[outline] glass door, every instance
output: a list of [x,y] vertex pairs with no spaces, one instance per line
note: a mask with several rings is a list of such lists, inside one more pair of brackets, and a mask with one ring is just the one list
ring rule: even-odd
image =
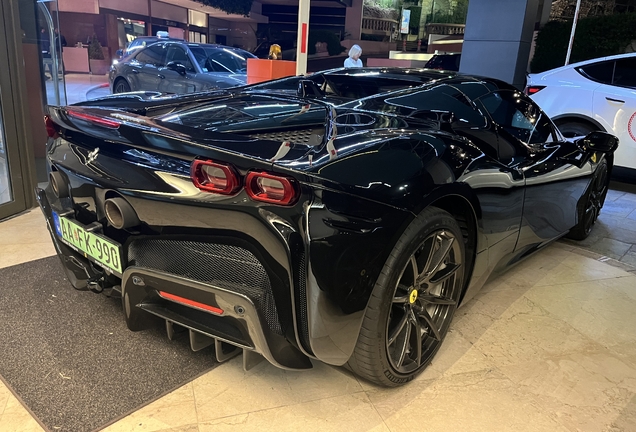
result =
[[20,212],[33,204],[32,196],[27,197],[26,193],[31,193],[33,182],[29,166],[29,157],[30,153],[27,147],[26,134],[25,112],[23,102],[18,95],[24,93],[24,86],[21,82],[20,74],[24,70],[18,59],[19,44],[16,37],[16,22],[19,22],[15,7],[12,7],[12,2],[0,1],[0,63],[3,67],[3,71],[0,75],[0,220]]

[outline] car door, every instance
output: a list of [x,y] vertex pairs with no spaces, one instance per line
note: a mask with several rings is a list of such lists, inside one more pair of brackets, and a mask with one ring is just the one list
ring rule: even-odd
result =
[[478,99],[498,126],[500,161],[524,174],[525,182],[521,228],[515,249],[515,257],[521,257],[565,233],[576,224],[578,204],[586,189],[592,175],[592,167],[589,163],[579,167],[575,165],[576,157],[582,153],[576,144],[565,140],[545,113],[525,95],[515,90],[498,90]]
[[616,165],[636,170],[636,56],[615,60],[611,83],[603,83],[594,91],[594,115],[608,130],[619,138],[620,144],[615,154]]
[[[158,74],[158,89],[160,92],[181,94],[184,93],[189,93],[201,90],[201,85],[197,86],[196,71],[187,51],[182,45],[176,44],[168,44],[167,47],[165,66],[159,69]],[[181,65],[185,68],[185,75],[178,72],[167,67],[170,63]]]
[[134,90],[149,91],[157,91],[158,89],[160,77],[160,68],[164,67],[165,65],[166,50],[163,44],[155,44],[149,46],[141,51],[135,58],[139,62],[144,65],[136,72],[139,87]]

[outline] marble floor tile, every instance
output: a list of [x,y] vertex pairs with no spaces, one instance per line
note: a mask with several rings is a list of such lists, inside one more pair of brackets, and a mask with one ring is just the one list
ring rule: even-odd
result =
[[598,345],[571,325],[530,300],[526,297],[522,297],[506,311],[502,315],[474,344],[475,348],[483,352],[496,367],[502,367],[517,364],[524,362],[565,355],[576,352],[589,352],[598,349]]
[[251,412],[350,394],[362,391],[361,385],[351,373],[342,368],[331,367],[320,362],[313,362],[314,369],[307,371],[288,371],[277,368],[264,361],[248,372],[243,371],[241,356],[197,379],[193,383],[198,419],[200,423]]
[[305,431],[355,432],[359,431],[380,432],[390,432],[388,428],[364,392],[356,393],[254,412],[218,419],[214,421],[199,423],[199,432],[252,431],[266,432]]
[[2,415],[9,399],[9,397],[13,397],[12,396],[11,392],[2,381],[0,381],[0,419]]
[[401,388],[381,391],[368,391],[370,399],[392,432],[405,431],[472,431],[476,432],[505,431],[528,431],[563,432],[567,430],[556,421],[540,404],[537,398],[517,386],[498,370],[483,370],[474,372],[454,375],[424,382],[415,382]]
[[31,415],[13,395],[10,395],[5,406],[4,411],[0,417],[0,431],[5,432],[44,432],[44,430],[39,424]]
[[196,431],[196,409],[192,382],[151,403],[110,426],[104,429],[105,432],[134,432],[138,431],[151,432],[165,431],[184,432]]
[[[552,414],[560,424],[573,431],[602,431],[609,427],[614,421],[629,405],[633,397],[636,384],[636,370],[627,365],[612,355],[600,350],[599,352],[586,354],[576,353],[566,356],[532,362],[523,363],[501,368],[501,372],[517,386],[535,395],[546,411]],[[627,430],[636,430],[636,424]]]
[[613,267],[593,259],[574,254],[563,261],[559,266],[554,269],[549,271],[533,285],[536,286],[547,286],[595,280],[608,279],[619,277],[630,276],[626,271]]
[[606,347],[623,343],[636,342],[636,277],[630,276],[617,278],[553,286],[538,286],[526,293],[526,297],[534,303],[539,305],[553,316],[565,322],[582,334]]
[[0,264],[0,268],[7,267],[54,255],[56,253],[55,248],[50,238],[44,217],[42,213],[39,209],[33,209],[25,213],[0,223]]

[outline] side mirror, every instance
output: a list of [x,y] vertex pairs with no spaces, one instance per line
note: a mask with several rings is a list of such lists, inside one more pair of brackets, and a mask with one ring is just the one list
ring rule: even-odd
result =
[[579,143],[584,149],[597,152],[606,153],[613,153],[617,148],[620,140],[615,136],[605,132],[596,131],[591,133],[579,141]]
[[322,92],[315,82],[311,80],[301,79],[298,84],[297,95],[302,98],[310,97],[311,98],[322,98],[323,94]]
[[173,61],[170,61],[166,66],[167,69],[172,70],[184,76],[186,75],[186,70],[185,66],[177,62]]

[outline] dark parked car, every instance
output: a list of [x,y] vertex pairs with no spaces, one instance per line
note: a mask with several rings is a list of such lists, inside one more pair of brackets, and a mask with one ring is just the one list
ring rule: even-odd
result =
[[[46,147],[51,182],[37,194],[67,276],[75,288],[121,295],[125,319],[131,331],[148,327],[153,316],[163,319],[170,339],[184,331],[194,351],[213,344],[219,362],[242,351],[246,369],[263,357],[283,369],[311,369],[311,359],[348,367],[364,378],[389,387],[409,382],[428,365],[442,343],[457,308],[471,299],[490,277],[565,235],[578,239],[587,237],[603,204],[618,142],[614,136],[597,131],[574,143],[565,140],[548,117],[526,95],[500,81],[425,70],[380,68],[332,71],[204,94],[172,96],[148,93],[129,94],[62,107],[50,107],[46,120],[50,138]],[[367,95],[373,88],[384,93]]]
[[461,53],[445,53],[443,54],[436,54],[426,63],[425,67],[431,69],[451,71],[459,71],[461,59]]
[[252,54],[244,50],[218,45],[168,41],[156,43],[143,49],[112,66],[108,76],[112,93],[123,93],[133,91],[156,91],[170,93],[187,93],[218,89],[247,84],[247,58],[255,58]]

